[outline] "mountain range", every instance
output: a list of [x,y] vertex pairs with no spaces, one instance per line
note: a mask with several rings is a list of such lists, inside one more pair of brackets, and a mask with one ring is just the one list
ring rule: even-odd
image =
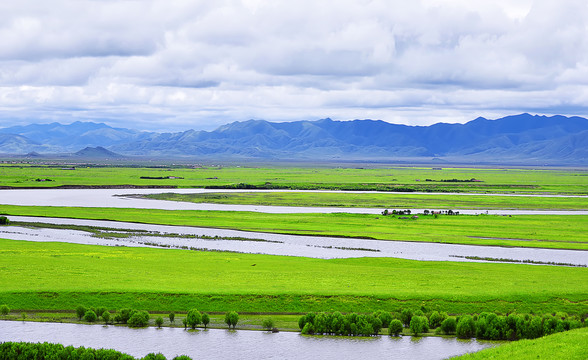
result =
[[492,120],[480,117],[464,124],[452,124],[440,123],[429,126],[412,126],[393,124],[378,120],[335,121],[328,119],[313,121],[275,122],[252,120],[224,125],[213,131],[201,131],[191,130],[173,133],[148,132],[112,127],[102,123],[80,122],[64,125],[59,123],[18,126],[0,129],[0,154],[47,154],[68,153],[72,156],[114,158],[121,156],[134,157],[200,158],[209,159],[305,160],[309,161],[324,160],[401,161],[406,160],[429,161],[539,164],[588,165],[588,119],[580,117],[544,116],[521,114]]

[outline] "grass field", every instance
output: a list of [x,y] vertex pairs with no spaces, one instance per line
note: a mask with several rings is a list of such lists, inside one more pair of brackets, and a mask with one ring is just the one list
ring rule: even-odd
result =
[[312,193],[304,192],[269,192],[257,191],[255,192],[228,192],[192,194],[181,194],[170,192],[145,195],[143,197],[152,199],[202,203],[227,204],[267,205],[282,206],[347,207],[381,208],[396,209],[414,208],[434,210],[487,209],[521,209],[544,210],[588,210],[588,198],[548,197],[518,196],[458,195],[418,194],[355,193],[317,192]]
[[483,311],[553,312],[558,311],[579,314],[588,312],[587,284],[588,269],[525,265],[446,262],[424,262],[387,258],[366,258],[326,260],[294,257],[142,248],[118,248],[86,245],[0,240],[0,304],[7,304],[13,309],[72,309],[79,304],[112,308],[133,307],[156,311],[184,311],[196,307],[203,311],[277,312],[338,311],[370,312],[378,309],[396,311],[405,306],[418,307],[422,305],[452,313],[469,313]]
[[205,211],[184,210],[180,211],[136,209],[101,208],[41,207],[0,205],[0,214],[76,218],[123,221],[143,223],[208,227],[291,234],[369,238],[387,240],[417,241],[460,244],[552,248],[588,250],[588,217],[581,215],[524,215],[511,217],[491,215],[464,215],[454,216],[442,215],[437,218],[430,216],[420,216],[418,220],[401,219],[391,216],[337,213],[333,214],[269,214],[249,212]]
[[588,359],[588,328],[582,328],[559,333],[536,339],[530,340],[522,340],[487,349],[474,353],[452,358],[455,360],[509,360],[513,359],[522,360],[541,359],[554,360],[558,359],[565,360],[584,360]]
[[[397,190],[401,188],[420,191],[535,193],[588,194],[588,172],[581,170],[486,169],[462,168],[444,168],[440,171],[429,168],[407,167],[348,168],[272,167],[199,167],[195,168],[177,167],[78,167],[74,170],[63,170],[66,166],[51,166],[7,165],[0,165],[0,186],[17,187],[52,187],[66,185],[97,186],[116,186],[125,185],[148,186],[201,187],[235,186],[243,184],[265,187],[283,187],[295,189]],[[481,182],[447,182],[454,179],[461,181],[475,179]],[[167,179],[140,179],[141,177],[162,177]],[[38,179],[48,179],[53,181],[35,181]],[[179,179],[168,179],[171,176]]]

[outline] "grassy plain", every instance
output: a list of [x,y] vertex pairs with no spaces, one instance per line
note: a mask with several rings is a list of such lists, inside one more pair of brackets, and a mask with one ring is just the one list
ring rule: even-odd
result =
[[366,238],[385,240],[394,240],[516,247],[531,247],[588,250],[588,217],[581,215],[526,215],[514,216],[478,215],[440,216],[436,219],[432,216],[420,216],[418,220],[401,219],[391,216],[337,213],[333,214],[269,214],[250,212],[204,211],[185,210],[179,211],[139,209],[61,207],[41,207],[0,205],[0,214],[75,218],[122,221],[143,223],[207,227],[278,233],[326,236],[336,236]]
[[0,240],[0,304],[7,304],[13,309],[39,309],[52,310],[73,309],[79,304],[90,306],[105,306],[110,309],[129,307],[158,311],[184,311],[196,307],[202,311],[276,312],[341,311],[371,312],[378,309],[396,311],[405,306],[417,308],[422,305],[452,313],[470,313],[484,311],[552,312],[557,311],[579,314],[588,312],[586,280],[588,269],[529,265],[447,262],[423,262],[389,258],[366,258],[323,260],[307,258],[165,249],[110,247],[46,242]]
[[288,206],[321,207],[354,207],[392,209],[416,208],[433,210],[486,209],[521,209],[544,210],[588,210],[588,198],[517,196],[463,195],[425,194],[358,193],[316,192],[275,192],[251,191],[249,192],[230,192],[183,194],[169,192],[145,195],[143,197],[153,199],[201,203]]
[[[444,168],[440,170],[422,167],[400,167],[380,166],[371,168],[297,167],[219,167],[89,167],[79,166],[74,170],[63,170],[66,166],[27,165],[23,164],[11,165],[0,165],[0,186],[15,187],[51,187],[67,185],[90,186],[117,186],[130,185],[143,186],[200,187],[213,187],[236,186],[246,184],[263,187],[279,187],[295,189],[312,189],[387,190],[410,189],[420,191],[440,191],[485,193],[489,192],[502,193],[535,193],[588,194],[588,172],[581,170],[490,169],[474,168]],[[448,182],[442,180],[471,180],[473,177],[482,182]],[[167,179],[142,179],[141,177],[162,177]],[[40,182],[35,179],[49,179],[53,181]],[[169,176],[178,178],[169,180]]]
[[588,359],[588,328],[581,328],[551,335],[536,339],[528,340],[522,340],[487,349],[474,353],[451,358],[455,360],[508,360],[515,359],[519,360],[544,359],[554,360],[558,359],[565,360],[583,360]]

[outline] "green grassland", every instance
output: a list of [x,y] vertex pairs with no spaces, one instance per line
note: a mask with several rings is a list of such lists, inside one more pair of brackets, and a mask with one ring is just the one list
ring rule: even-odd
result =
[[416,220],[399,218],[392,216],[338,213],[330,214],[270,214],[250,212],[179,210],[174,211],[166,210],[110,208],[48,207],[0,205],[0,214],[31,216],[62,217],[158,224],[206,227],[289,234],[366,238],[384,240],[414,241],[494,246],[554,248],[565,249],[588,250],[588,217],[583,215],[523,215],[510,217],[493,215],[462,215],[456,216],[442,215],[437,218],[430,216],[421,216]]
[[451,358],[457,360],[507,360],[515,359],[519,360],[542,359],[556,360],[554,359],[571,360],[583,360],[588,359],[588,328],[581,328],[551,335],[536,339],[530,340],[522,340],[487,349],[474,353]]
[[162,249],[111,247],[71,244],[0,240],[0,304],[7,304],[13,309],[42,309],[49,310],[74,309],[76,305],[105,306],[110,309],[130,307],[156,311],[184,311],[196,307],[202,311],[276,312],[339,311],[371,312],[378,309],[396,311],[405,306],[417,307],[424,305],[452,313],[470,313],[484,311],[512,311],[541,313],[559,311],[577,314],[588,313],[587,284],[588,269],[550,266],[448,262],[423,262],[389,258],[366,258],[326,260],[294,257]]
[[251,191],[249,192],[229,192],[186,194],[182,194],[170,192],[146,195],[142,197],[153,199],[201,203],[288,206],[321,207],[353,207],[398,209],[415,208],[435,210],[484,209],[516,209],[539,210],[588,210],[588,198],[548,197],[524,196],[454,195],[434,194],[410,194],[366,193],[308,192],[275,192]]
[[[198,167],[194,168],[178,167],[78,167],[74,170],[63,170],[64,166],[55,166],[7,165],[0,165],[0,186],[15,187],[25,187],[86,186],[120,186],[127,185],[144,186],[197,187],[238,187],[241,183],[264,188],[376,190],[402,190],[467,192],[588,194],[588,172],[580,170],[489,169],[471,168],[444,168],[440,171],[429,168],[407,167],[349,168],[263,167]],[[446,182],[453,179],[464,181],[475,178],[481,182]],[[153,177],[166,179],[141,179],[141,177]],[[53,181],[40,182],[36,179],[49,179]],[[167,179],[171,176],[181,179]]]

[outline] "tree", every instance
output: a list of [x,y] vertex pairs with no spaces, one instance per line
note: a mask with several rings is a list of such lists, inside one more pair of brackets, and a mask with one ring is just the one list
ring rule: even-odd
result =
[[392,336],[398,336],[401,332],[402,334],[403,326],[403,325],[401,321],[397,319],[395,319],[391,321],[389,325],[389,334]]
[[412,317],[410,323],[410,328],[414,335],[418,336],[423,333],[428,332],[428,320],[425,316],[421,316],[417,315]]
[[382,311],[378,311],[373,314],[373,315],[378,318],[382,321],[382,327],[384,328],[388,328],[390,323],[391,322],[393,318],[390,312]]
[[97,316],[95,312],[91,310],[87,310],[85,314],[84,315],[84,320],[88,322],[94,322],[97,320]]
[[210,322],[210,318],[208,314],[207,313],[203,313],[202,316],[202,322],[204,326],[205,330],[207,326]]
[[130,317],[127,322],[129,327],[139,328],[140,327],[144,327],[148,326],[150,316],[148,312],[143,310],[139,311],[134,309],[131,313]]
[[410,323],[412,316],[413,315],[411,310],[409,309],[403,309],[400,315],[400,319],[405,327],[408,327]]
[[202,316],[200,312],[196,309],[191,309],[188,313],[186,319],[187,325],[191,327],[191,329],[195,329],[198,324],[202,323]]
[[160,316],[155,319],[155,323],[159,329],[160,327],[161,329],[161,325],[162,327],[164,320],[162,319],[164,318]]
[[227,312],[225,316],[225,322],[229,327],[229,328],[232,326],[234,330],[238,321],[239,317],[237,312],[233,311],[229,312]]
[[433,311],[430,316],[429,319],[429,324],[430,328],[437,328],[447,317],[448,316],[444,313],[440,313],[437,311]]
[[110,321],[111,315],[108,311],[104,311],[102,314],[102,317],[106,325]]
[[450,334],[455,333],[457,324],[455,318],[448,318],[444,320],[443,321],[440,326],[441,326],[442,331],[446,334]]
[[262,325],[263,328],[269,331],[271,331],[274,326],[274,323],[272,319],[271,318],[267,318],[263,320]]
[[8,305],[4,304],[5,305],[0,306],[0,312],[3,316],[7,316],[10,312],[10,307],[9,309]]
[[169,315],[170,324],[171,322],[173,325],[175,318],[175,314],[176,313],[172,312]]
[[8,218],[4,216],[0,216],[0,225],[8,225],[10,222]]
[[87,310],[87,308],[85,306],[79,305],[76,308],[76,313],[80,321],[83,318]]
[[95,309],[93,309],[97,316],[100,317],[101,317],[104,312],[108,310],[104,307],[99,307]]
[[473,319],[470,315],[464,315],[460,317],[456,327],[456,333],[459,338],[470,338],[474,336],[476,332],[476,325]]

